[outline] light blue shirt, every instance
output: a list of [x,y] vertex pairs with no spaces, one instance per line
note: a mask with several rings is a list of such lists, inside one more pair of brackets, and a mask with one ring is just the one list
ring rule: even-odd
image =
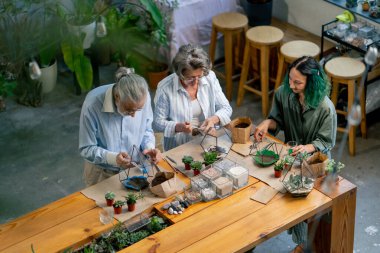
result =
[[[178,75],[174,73],[162,80],[158,85],[154,101],[155,105],[153,127],[156,132],[163,132],[164,138],[164,150],[166,151],[178,146],[191,140],[192,138],[191,134],[181,133],[175,133],[175,125],[178,123],[191,122],[193,116],[191,103],[191,99],[187,92],[180,83]],[[229,123],[232,112],[232,109],[221,88],[218,80],[212,70],[209,74],[210,75],[200,78],[198,87],[197,98],[200,104],[204,118],[206,119],[214,115],[218,116],[220,120],[220,124],[223,126]]]
[[80,118],[79,141],[79,147],[80,155],[89,162],[104,168],[117,171],[116,157],[119,152],[124,151],[131,155],[133,149],[133,145],[137,146],[141,150],[155,148],[155,139],[151,125],[152,125],[153,114],[151,106],[151,99],[148,91],[145,104],[141,111],[137,111],[134,117],[128,116],[123,116],[118,113],[113,99],[112,90],[113,84],[101,86],[89,92],[83,104]]

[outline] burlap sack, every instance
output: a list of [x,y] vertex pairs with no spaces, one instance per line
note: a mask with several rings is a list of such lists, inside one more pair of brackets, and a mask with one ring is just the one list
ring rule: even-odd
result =
[[165,198],[174,194],[177,193],[176,186],[176,180],[175,173],[171,172],[157,172],[154,177],[149,187],[152,193],[160,197]]
[[246,117],[235,118],[230,124],[231,126],[232,138],[232,142],[235,143],[239,143],[244,144],[248,142],[249,142],[252,125],[252,122],[250,118]]
[[325,175],[325,169],[328,163],[328,156],[320,152],[316,152],[311,156],[307,159],[307,160],[303,162],[302,166],[303,172],[305,176],[310,176],[316,178]]

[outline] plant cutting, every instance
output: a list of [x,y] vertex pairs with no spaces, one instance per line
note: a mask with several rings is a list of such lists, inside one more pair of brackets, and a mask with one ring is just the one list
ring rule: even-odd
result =
[[184,156],[182,159],[182,161],[185,165],[185,170],[189,170],[191,169],[190,165],[193,161],[193,157],[191,156]]
[[117,214],[121,214],[122,212],[122,208],[125,204],[125,202],[120,200],[118,200],[113,203],[114,213]]
[[142,193],[140,191],[138,194],[134,193],[129,193],[126,197],[125,195],[126,202],[128,206],[128,211],[132,212],[133,211],[135,210],[135,206],[138,199],[142,199],[143,197]]
[[194,176],[198,175],[200,172],[202,168],[202,162],[198,161],[192,161],[190,165],[193,170]]
[[340,162],[337,163],[333,160],[335,159],[329,159],[329,160],[325,169],[325,172],[326,176],[332,176],[335,181],[339,181],[338,174],[345,166],[344,164]]
[[284,170],[285,161],[283,160],[279,160],[279,162],[278,160],[274,166],[274,175],[276,178],[280,178],[282,174],[283,168]]
[[115,197],[115,193],[111,191],[109,191],[105,194],[105,198],[106,200],[107,206],[112,206],[114,202]]
[[212,164],[216,161],[218,157],[218,153],[214,151],[208,151],[210,152],[205,152],[203,155],[204,160],[204,164],[207,166]]

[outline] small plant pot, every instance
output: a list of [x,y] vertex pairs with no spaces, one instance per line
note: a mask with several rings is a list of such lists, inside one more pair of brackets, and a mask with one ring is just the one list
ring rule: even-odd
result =
[[114,202],[114,199],[106,199],[106,202],[107,206],[112,206]]
[[114,209],[114,214],[121,214],[122,212],[122,207],[113,207]]
[[128,211],[131,212],[135,210],[136,203],[132,203],[134,204],[127,204],[128,206]]
[[196,176],[200,174],[200,170],[193,170],[194,176]]
[[280,170],[274,170],[274,174],[275,178],[280,178],[282,174],[282,171]]
[[368,2],[364,2],[363,4],[362,2],[362,10],[365,11],[369,11],[370,7],[369,3]]
[[191,170],[190,164],[185,164],[185,170]]
[[289,170],[291,165],[292,164],[285,163],[284,165],[284,169],[287,170]]

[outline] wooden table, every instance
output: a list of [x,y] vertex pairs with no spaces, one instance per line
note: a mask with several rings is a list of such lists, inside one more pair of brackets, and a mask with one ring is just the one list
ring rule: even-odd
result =
[[[293,198],[288,194],[279,193],[266,205],[249,199],[253,194],[266,184],[250,176],[248,185],[225,199],[192,205],[182,215],[172,216],[165,214],[173,224],[165,229],[119,252],[219,252],[243,252],[305,220],[309,221],[309,231],[310,237],[315,230],[316,236],[311,239],[315,252],[353,252],[356,199],[356,186],[341,178],[335,189],[331,192],[325,192],[318,182],[314,190],[305,198]],[[34,211],[9,223],[0,225],[0,252],[31,252],[32,243],[36,253],[62,251],[68,248],[76,248],[90,241],[111,228],[113,224],[103,225],[99,220],[98,209],[94,201],[77,192]],[[331,222],[325,222],[318,217],[331,211]],[[163,160],[159,165],[165,169],[172,170]],[[188,183],[189,179],[178,174],[181,179]],[[158,204],[152,208],[159,209],[165,202]]]

